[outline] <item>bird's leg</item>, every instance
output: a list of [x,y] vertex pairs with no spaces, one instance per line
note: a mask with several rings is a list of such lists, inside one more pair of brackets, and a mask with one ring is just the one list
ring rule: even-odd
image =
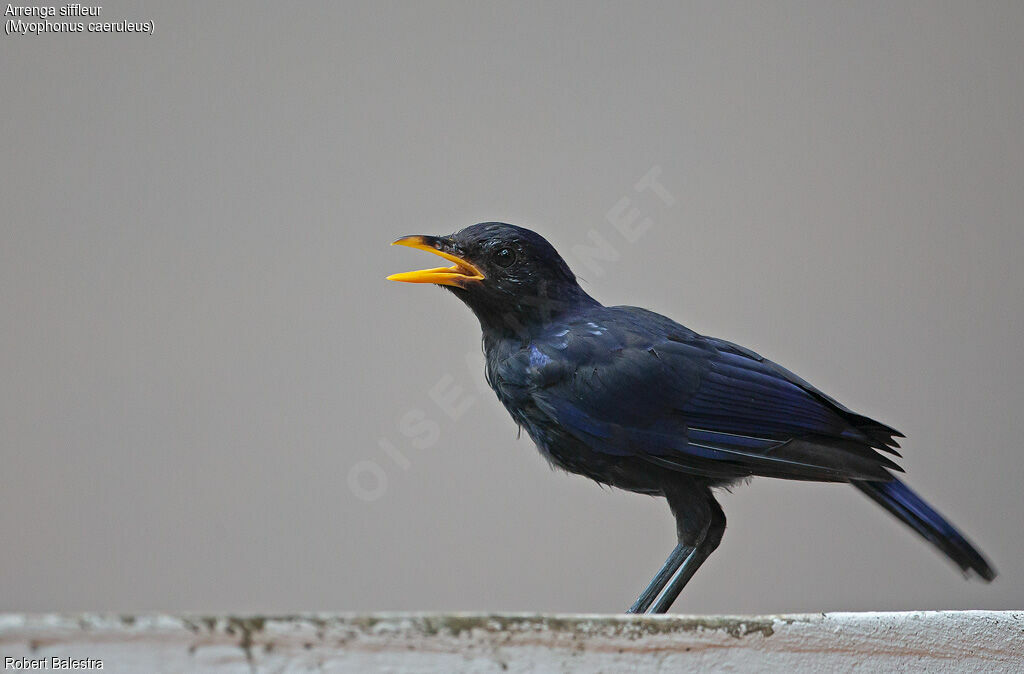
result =
[[626,613],[645,613],[675,574],[697,548],[679,542],[675,547],[659,571],[629,609]]
[[701,565],[720,543],[725,527],[725,516],[706,485],[674,481],[673,487],[666,489],[665,494],[677,522],[678,543],[658,572],[627,612],[632,613],[663,613],[667,611],[683,588]]
[[709,494],[709,504],[711,512],[711,520],[700,542],[687,557],[668,581],[659,595],[655,598],[646,612],[654,614],[666,613],[681,591],[697,570],[710,555],[718,547],[725,529],[726,519],[718,503]]

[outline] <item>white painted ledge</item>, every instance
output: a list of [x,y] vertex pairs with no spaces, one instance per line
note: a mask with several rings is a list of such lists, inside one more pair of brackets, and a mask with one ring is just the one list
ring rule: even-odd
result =
[[886,671],[1024,672],[1024,612],[961,611],[955,612],[857,613],[763,616],[668,616],[489,614],[391,614],[355,615],[315,614],[279,617],[201,616],[26,615],[0,613],[0,657],[51,662],[52,657],[101,660],[106,672],[407,672],[527,672],[720,671],[867,672]]

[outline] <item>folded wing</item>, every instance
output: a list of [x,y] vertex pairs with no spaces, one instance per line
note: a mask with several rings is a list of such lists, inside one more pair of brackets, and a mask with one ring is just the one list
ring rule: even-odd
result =
[[655,314],[635,316],[633,309],[618,308],[627,315],[603,320],[599,329],[572,329],[554,339],[536,341],[530,349],[498,366],[497,375],[520,389],[522,395],[559,427],[597,451],[613,455],[637,456],[668,468],[714,477],[733,478],[754,475],[821,481],[891,480],[887,469],[902,470],[879,450],[895,453],[897,431],[847,409],[790,372],[756,354],[728,342],[702,337]]

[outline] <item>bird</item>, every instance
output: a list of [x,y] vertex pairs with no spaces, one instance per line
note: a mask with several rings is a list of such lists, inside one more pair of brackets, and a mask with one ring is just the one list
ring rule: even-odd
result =
[[486,381],[515,421],[553,466],[612,487],[665,498],[675,519],[677,545],[626,613],[665,613],[700,566],[719,547],[727,520],[713,492],[759,477],[850,484],[918,533],[968,575],[992,582],[997,573],[982,554],[960,532],[900,479],[899,431],[848,408],[792,372],[743,346],[697,333],[658,313],[634,306],[605,306],[587,293],[552,244],[526,227],[485,221],[447,236],[409,235],[392,243],[433,253],[452,265],[389,275],[391,281],[434,284],[451,292],[474,312],[481,326]]

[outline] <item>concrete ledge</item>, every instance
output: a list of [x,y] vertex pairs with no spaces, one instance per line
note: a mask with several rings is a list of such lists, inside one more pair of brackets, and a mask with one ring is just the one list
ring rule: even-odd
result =
[[439,672],[686,671],[695,669],[746,671],[948,671],[967,672],[1024,671],[1024,612],[963,611],[959,612],[855,613],[763,616],[668,616],[491,614],[390,614],[354,615],[316,614],[269,617],[249,616],[0,615],[0,659],[21,658],[51,666],[53,657],[103,661],[103,671],[126,672],[370,672]]

